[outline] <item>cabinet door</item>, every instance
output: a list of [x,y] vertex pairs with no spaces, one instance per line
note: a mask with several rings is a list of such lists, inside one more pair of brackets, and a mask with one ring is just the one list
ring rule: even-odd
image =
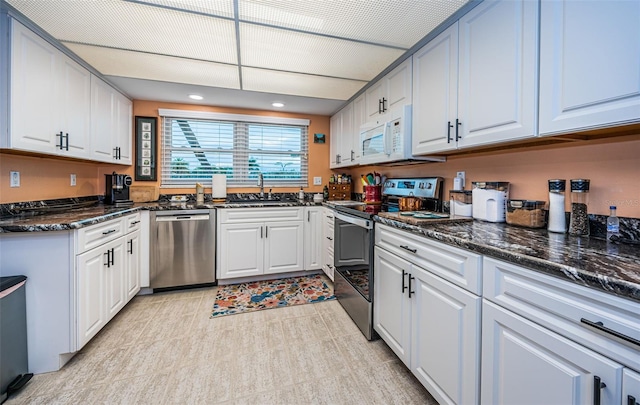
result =
[[132,133],[132,128],[133,124],[132,119],[132,102],[122,95],[114,90],[115,116],[115,133],[113,134],[115,141],[113,146],[119,148],[118,158],[113,162],[116,163],[130,165],[132,161],[132,146],[133,142]]
[[378,247],[375,247],[374,256],[374,310],[373,314],[374,322],[374,328],[396,355],[402,360],[404,364],[410,367],[411,322],[411,309],[412,303],[408,296],[408,280],[411,269],[410,263],[395,256]]
[[594,404],[594,390],[598,379],[607,386],[597,390],[601,396],[600,404],[621,404],[622,366],[578,344],[486,300],[483,300],[482,325],[482,385],[481,392],[483,404],[558,404],[569,405]]
[[377,119],[379,115],[383,113],[382,110],[382,99],[386,93],[387,81],[383,78],[374,84],[365,91],[366,107],[366,111],[367,121]]
[[458,148],[507,141],[534,136],[536,131],[537,86],[538,10],[538,3],[533,1],[519,0],[507,1],[484,2],[459,19],[459,79],[458,116],[461,124],[459,129],[462,137],[458,141]]
[[411,371],[434,396],[440,404],[477,404],[479,400],[480,378],[480,342],[481,298],[466,291],[414,265],[411,270],[412,283],[411,288],[414,293],[412,300]]
[[304,270],[314,270],[322,268],[323,262],[323,218],[322,207],[306,207],[305,210],[304,235]]
[[137,230],[127,235],[126,239],[127,243],[126,248],[126,267],[125,278],[126,300],[128,302],[137,294],[140,289],[140,278],[141,256],[140,244],[141,242],[141,231]]
[[219,228],[217,255],[218,259],[217,274],[219,279],[243,277],[263,274],[264,252],[264,227],[262,223],[242,223],[238,224],[221,224]]
[[111,319],[123,308],[126,303],[127,287],[125,280],[126,267],[128,259],[125,255],[126,251],[126,243],[125,238],[120,238],[106,245],[103,247],[111,251],[111,264],[105,267],[106,310],[107,312],[106,317],[107,321]]
[[62,100],[58,99],[58,57],[59,51],[39,36],[12,19],[11,69],[10,136],[10,147],[22,150],[52,154],[59,153],[56,146],[60,140],[56,135],[63,129],[59,127],[59,110]]
[[113,89],[106,83],[92,74],[91,79],[91,153],[92,159],[105,162],[114,162],[113,153],[112,142],[114,123],[114,108],[115,102]]
[[396,107],[412,103],[412,59],[408,58],[401,64],[384,77],[387,82],[387,91],[384,97],[385,101],[384,106],[385,112],[390,111]]
[[303,243],[304,238],[303,225],[303,221],[284,221],[282,222],[273,222],[265,223],[264,254],[264,273],[269,274],[295,271],[304,270],[303,255],[304,250]]
[[59,77],[60,89],[60,99],[59,103],[63,106],[59,117],[61,121],[59,127],[68,137],[68,149],[61,153],[65,156],[70,156],[88,159],[90,158],[90,133],[91,127],[90,123],[91,113],[91,75],[89,71],[65,55],[60,54],[60,73]]
[[544,0],[541,5],[540,60],[540,134],[544,135],[640,121],[640,21],[640,1],[550,1]]
[[413,105],[412,128],[412,153],[416,155],[433,153],[439,151],[452,150],[456,148],[455,132],[455,122],[457,115],[458,55],[458,23],[456,22],[414,54],[413,59]]
[[76,269],[77,291],[76,317],[77,321],[77,350],[81,348],[94,336],[99,332],[106,323],[105,294],[106,290],[105,285],[105,270],[107,262],[107,248],[101,246],[77,256]]
[[338,163],[338,158],[340,143],[340,136],[342,124],[342,115],[340,111],[330,118],[330,168],[332,169],[337,167]]
[[339,148],[338,152],[340,156],[340,161],[338,165],[340,167],[350,166],[352,163],[352,159],[354,154],[352,142],[354,129],[353,120],[353,105],[351,102],[341,110],[342,118],[342,125],[341,130],[339,133]]
[[623,379],[622,405],[637,405],[640,401],[640,374],[629,369],[625,367]]
[[363,124],[367,122],[366,105],[366,99],[364,93],[357,98],[353,102],[353,127],[352,144],[354,152],[353,159],[351,163],[354,165],[358,163],[360,159],[362,154],[360,142],[360,128]]

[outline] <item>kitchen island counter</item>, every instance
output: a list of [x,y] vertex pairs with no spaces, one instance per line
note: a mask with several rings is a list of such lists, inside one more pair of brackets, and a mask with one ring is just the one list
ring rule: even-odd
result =
[[597,238],[575,237],[564,234],[554,234],[545,230],[524,228],[504,224],[477,221],[437,223],[417,226],[376,216],[374,221],[387,225],[497,259],[509,262],[583,285],[594,288],[626,298],[640,301],[640,250],[637,245],[613,244]]

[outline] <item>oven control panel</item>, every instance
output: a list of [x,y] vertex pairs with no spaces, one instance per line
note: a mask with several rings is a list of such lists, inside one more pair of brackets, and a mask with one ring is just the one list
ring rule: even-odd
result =
[[409,178],[387,179],[383,185],[382,193],[385,195],[400,196],[411,196],[434,199],[435,198],[440,198],[440,189],[442,186],[443,179],[440,177],[433,177],[431,178]]

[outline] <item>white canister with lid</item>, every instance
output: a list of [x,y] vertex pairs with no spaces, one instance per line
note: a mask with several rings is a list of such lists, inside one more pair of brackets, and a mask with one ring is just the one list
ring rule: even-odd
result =
[[473,203],[472,210],[474,219],[478,219],[490,222],[506,222],[506,204],[509,197],[509,182],[473,182],[472,197]]
[[548,229],[550,232],[561,233],[565,233],[567,229],[566,228],[565,203],[565,196],[566,180],[560,179],[548,180],[549,190],[549,208]]

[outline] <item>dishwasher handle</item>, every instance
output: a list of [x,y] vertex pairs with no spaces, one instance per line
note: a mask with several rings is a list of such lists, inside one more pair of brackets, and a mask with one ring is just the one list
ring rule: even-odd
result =
[[156,222],[165,222],[186,221],[197,221],[204,220],[208,221],[210,218],[210,214],[195,214],[191,215],[178,215],[156,216]]

